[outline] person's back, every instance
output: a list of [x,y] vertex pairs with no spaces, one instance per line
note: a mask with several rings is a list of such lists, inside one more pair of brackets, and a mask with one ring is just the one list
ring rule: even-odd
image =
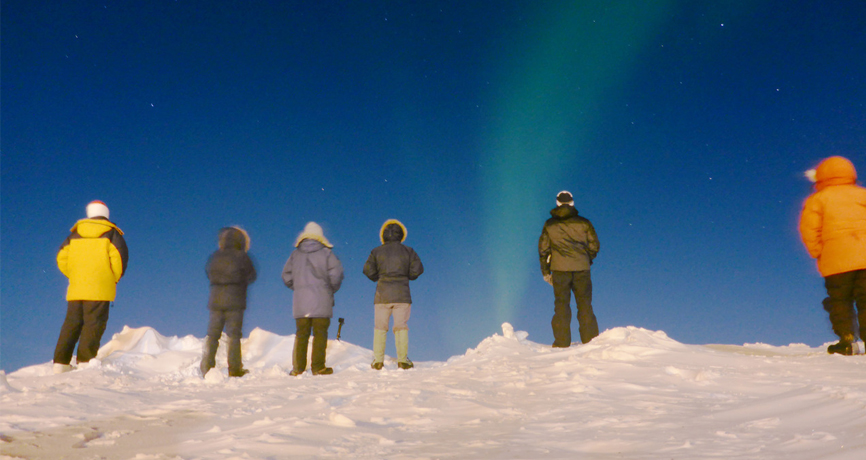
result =
[[329,318],[333,317],[334,293],[340,289],[343,277],[342,266],[330,247],[322,242],[312,237],[304,237],[297,245],[286,264],[283,273],[283,280],[285,285],[293,290],[293,318]]
[[255,281],[257,274],[248,252],[250,245],[250,238],[247,232],[237,227],[225,227],[218,232],[218,248],[208,259],[205,269],[210,285],[208,308],[210,312],[207,333],[203,346],[202,359],[200,367],[203,376],[216,365],[215,357],[223,329],[228,337],[228,373],[230,377],[241,377],[249,372],[242,366],[241,343],[244,314],[247,304],[247,286]]
[[117,283],[125,273],[128,261],[128,253],[122,230],[109,220],[109,211],[105,203],[97,200],[88,204],[86,208],[87,219],[78,220],[61,246],[56,259],[59,270],[69,279],[67,290],[67,313],[55,349],[53,370],[56,374],[72,370],[71,360],[76,343],[78,343],[77,364],[85,364],[97,355],[101,338],[107,325],[110,303],[115,300]]
[[370,279],[377,282],[377,288],[373,303],[412,303],[409,282],[418,278],[424,272],[420,259],[412,248],[403,244],[404,232],[397,221],[384,226],[381,232],[380,238],[383,244],[373,249],[363,269],[364,274]]
[[579,215],[577,210],[572,206],[559,206],[550,211],[552,217],[547,220],[544,226],[543,233],[547,237],[550,251],[550,270],[555,271],[578,271],[589,270],[593,259],[599,250],[599,244],[597,236],[593,227],[589,220]]
[[539,261],[544,280],[553,286],[555,299],[554,303],[555,311],[551,323],[554,336],[553,347],[569,347],[571,343],[571,315],[570,298],[573,291],[577,306],[580,336],[583,343],[587,343],[598,335],[598,324],[592,306],[592,285],[590,273],[590,267],[599,250],[600,246],[595,230],[589,220],[579,215],[575,208],[572,194],[566,190],[558,194],[556,199],[557,207],[550,211],[551,217],[544,224],[538,244]]
[[832,157],[823,161],[815,171],[816,191],[805,200],[799,231],[810,255],[817,259],[820,273],[825,276],[866,268],[866,189],[856,184],[856,171],[850,162],[840,157]]
[[380,229],[380,240],[382,244],[372,250],[363,268],[363,273],[372,281],[377,283],[374,299],[374,339],[372,368],[379,370],[383,368],[388,326],[392,315],[394,319],[395,344],[398,356],[398,368],[409,369],[415,366],[408,357],[408,322],[411,312],[412,301],[409,282],[418,278],[423,273],[424,269],[419,257],[412,248],[403,244],[407,235],[406,227],[397,219],[387,219]]
[[340,289],[344,275],[342,264],[332,250],[333,246],[324,235],[322,228],[316,222],[308,222],[297,238],[295,244],[296,249],[292,252],[283,269],[282,280],[287,287],[293,290],[292,303],[293,316],[296,323],[296,331],[292,362],[293,368],[290,374],[296,376],[305,373],[309,338],[313,334],[313,347],[311,355],[311,370],[314,375],[332,374],[334,369],[325,366],[328,331],[335,304],[334,294]]
[[[866,189],[856,184],[857,176],[855,167],[848,159],[836,156],[823,160],[816,169],[807,173],[815,183],[815,192],[804,201],[799,228],[802,240],[810,255],[817,260],[817,267],[824,280],[828,295],[823,302],[823,307],[829,314],[833,329],[840,339],[838,343],[828,347],[829,353],[852,354],[858,326],[861,339],[866,335]],[[855,304],[859,313],[855,315]]]
[[113,223],[103,216],[79,220],[72,228],[70,236],[65,240],[58,254],[58,267],[70,279],[67,291],[67,300],[112,301],[116,298],[116,285],[125,272],[128,255],[122,231]]
[[211,254],[206,265],[206,271],[211,287],[210,291],[209,308],[214,309],[246,309],[248,285],[254,282],[256,278],[256,273],[252,261],[247,253],[249,246],[249,238],[245,231],[232,227],[224,229],[219,234],[218,250]]

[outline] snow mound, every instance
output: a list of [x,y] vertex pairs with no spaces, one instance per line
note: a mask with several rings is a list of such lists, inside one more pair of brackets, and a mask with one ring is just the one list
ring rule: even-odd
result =
[[[160,374],[187,377],[195,376],[200,364],[204,338],[198,338],[191,335],[180,338],[163,336],[151,327],[131,328],[125,325],[122,331],[114,335],[110,341],[100,349],[97,357],[103,365],[114,370],[125,370],[134,374]],[[276,375],[291,369],[295,335],[282,336],[256,327],[247,337],[241,340],[242,359],[246,368]],[[328,340],[328,364],[339,369],[357,366],[364,362],[368,367],[371,351],[355,345],[335,340]],[[220,339],[216,357],[217,369],[226,372],[228,338],[224,333]],[[214,376],[208,381],[223,381]]]
[[8,382],[5,371],[0,370],[0,395],[12,392],[16,392],[19,390],[14,389]]
[[662,331],[653,331],[631,326],[614,328],[604,332],[587,344],[573,343],[570,348],[555,349],[548,345],[542,345],[528,340],[528,333],[524,331],[515,331],[509,323],[502,324],[503,335],[496,334],[483,340],[476,349],[471,349],[462,357],[452,357],[449,362],[469,357],[491,354],[497,355],[503,353],[515,355],[544,353],[571,354],[584,358],[631,361],[644,357],[672,351],[683,351],[689,347],[670,338]]
[[[477,347],[451,358],[445,363],[416,363],[420,368],[482,362],[500,362],[516,357],[526,357],[589,361],[634,362],[669,353],[695,353],[697,349],[757,356],[793,356],[817,353],[816,349],[800,344],[778,347],[763,344],[729,345],[685,345],[669,337],[662,331],[654,331],[632,326],[613,328],[605,331],[587,344],[573,343],[570,348],[556,348],[530,341],[526,331],[515,331],[510,323],[502,323],[502,334],[495,334],[481,341]],[[110,341],[101,347],[96,358],[76,371],[115,372],[138,377],[182,380],[193,377],[202,377],[198,371],[204,339],[189,335],[182,337],[162,335],[151,327],[132,328],[125,325],[120,332],[113,335]],[[241,343],[244,366],[256,374],[275,376],[286,375],[291,368],[295,335],[282,336],[256,327]],[[343,341],[328,340],[327,363],[337,371],[363,371],[368,369],[372,354],[372,350]],[[227,336],[222,335],[216,357],[217,370],[227,376]],[[42,376],[52,375],[51,362],[18,370],[15,375]],[[0,378],[0,392],[16,391],[6,382],[5,373]],[[227,380],[213,375],[207,381],[214,383]],[[394,366],[394,358],[389,358],[385,363]]]
[[229,378],[225,366],[225,337],[221,343],[217,366],[202,377],[198,371],[203,338],[162,336],[155,329],[125,327],[100,349],[98,357],[75,371],[54,375],[50,362],[0,375],[0,458],[63,458],[73,450],[76,458],[196,459],[285,458],[287,454],[301,458],[638,458],[650,459],[781,458],[793,460],[865,458],[866,392],[863,386],[866,358],[829,355],[822,349],[802,346],[773,347],[768,345],[685,345],[660,332],[630,326],[607,330],[587,344],[576,343],[565,349],[535,342],[506,322],[501,333],[485,338],[477,346],[444,362],[420,362],[413,370],[399,370],[391,359],[381,371],[370,369],[371,350],[334,339],[328,342],[327,362],[336,372],[328,376],[289,376],[294,338],[255,328],[241,343],[244,364],[252,372],[241,378]]

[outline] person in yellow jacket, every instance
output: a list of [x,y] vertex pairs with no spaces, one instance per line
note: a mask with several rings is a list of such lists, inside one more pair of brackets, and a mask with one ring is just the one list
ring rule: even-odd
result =
[[[837,156],[824,159],[816,169],[807,171],[806,175],[815,183],[815,192],[805,200],[801,214],[799,228],[802,240],[810,255],[816,259],[819,272],[824,277],[827,296],[822,304],[829,315],[833,330],[840,338],[839,342],[828,347],[828,352],[849,355],[854,354],[854,344],[859,322],[859,336],[866,339],[866,188],[857,185],[856,169],[849,159]],[[855,316],[855,302],[858,312]]]
[[54,373],[60,373],[72,370],[71,361],[76,342],[78,344],[77,361],[78,365],[86,363],[96,356],[108,319],[110,302],[115,300],[117,283],[125,273],[128,259],[128,250],[121,230],[109,220],[109,209],[102,201],[93,201],[86,206],[87,218],[79,220],[71,229],[70,233],[61,246],[57,256],[58,269],[70,280],[67,291],[67,314],[61,329],[54,355]]

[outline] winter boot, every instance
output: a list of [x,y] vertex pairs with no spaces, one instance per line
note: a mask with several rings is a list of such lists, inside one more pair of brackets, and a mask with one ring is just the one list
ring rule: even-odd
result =
[[247,374],[249,371],[243,368],[242,364],[241,341],[240,337],[235,338],[233,337],[229,337],[228,346],[228,363],[229,371],[228,373],[230,377],[241,377]]
[[829,346],[827,350],[829,354],[836,354],[847,355],[849,356],[854,354],[854,347],[853,349],[854,339],[853,334],[846,334],[840,337],[840,341],[835,344]]
[[200,366],[201,373],[203,377],[207,374],[207,372],[215,366],[215,357],[218,345],[219,336],[214,340],[211,336],[206,336],[204,341],[201,361]]
[[229,370],[228,374],[230,378],[231,377],[243,377],[243,376],[248,374],[249,370],[242,368],[235,370]]
[[381,370],[384,365],[384,355],[387,339],[387,330],[374,329],[373,359],[371,367],[376,370]]
[[312,370],[312,374],[315,375],[329,375],[334,373],[333,368],[329,367],[325,367],[316,370]]
[[402,369],[410,369],[414,367],[414,365],[408,357],[408,329],[394,330],[395,338],[395,343],[397,351],[398,367]]
[[75,369],[71,364],[70,364],[53,363],[53,373],[55,374],[59,374],[67,372],[69,372]]

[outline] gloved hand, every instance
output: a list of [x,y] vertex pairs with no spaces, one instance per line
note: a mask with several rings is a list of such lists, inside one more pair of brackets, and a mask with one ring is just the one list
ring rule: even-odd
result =
[[543,280],[552,286],[553,285],[552,280],[552,274],[545,274],[547,275],[543,275]]

